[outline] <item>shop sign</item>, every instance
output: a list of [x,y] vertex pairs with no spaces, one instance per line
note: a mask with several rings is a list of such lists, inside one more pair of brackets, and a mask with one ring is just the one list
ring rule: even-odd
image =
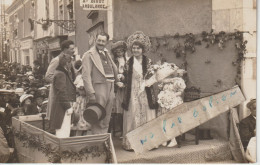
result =
[[51,50],[56,49],[60,49],[60,44],[59,40],[57,40],[54,42],[49,43],[49,49]]
[[83,10],[107,10],[108,6],[108,0],[80,0],[80,4],[83,8]]
[[32,39],[21,42],[21,49],[31,49],[32,47],[32,40],[30,40]]

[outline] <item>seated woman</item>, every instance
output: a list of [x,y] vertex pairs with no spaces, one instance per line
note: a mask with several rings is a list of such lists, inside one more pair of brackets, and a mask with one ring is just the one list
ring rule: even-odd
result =
[[39,113],[36,105],[32,104],[32,101],[33,95],[27,94],[23,94],[20,98],[20,103],[21,107],[16,110],[16,115],[20,116],[29,115],[34,115]]

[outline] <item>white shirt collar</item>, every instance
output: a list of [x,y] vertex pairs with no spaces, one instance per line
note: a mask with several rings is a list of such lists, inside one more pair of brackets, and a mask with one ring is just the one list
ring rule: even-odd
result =
[[104,50],[98,50],[100,54],[101,53],[108,52],[108,49],[104,48]]

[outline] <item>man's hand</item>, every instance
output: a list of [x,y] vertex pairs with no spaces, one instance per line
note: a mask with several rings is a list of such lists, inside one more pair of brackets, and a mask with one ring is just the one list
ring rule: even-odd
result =
[[89,103],[96,103],[96,98],[94,93],[90,95],[89,99]]
[[117,77],[119,81],[125,80],[123,79],[125,78],[123,74],[118,74]]
[[116,84],[119,88],[123,88],[124,86],[125,85],[121,82],[117,82]]
[[71,109],[70,107],[67,111],[67,115],[71,115],[73,112],[72,106]]

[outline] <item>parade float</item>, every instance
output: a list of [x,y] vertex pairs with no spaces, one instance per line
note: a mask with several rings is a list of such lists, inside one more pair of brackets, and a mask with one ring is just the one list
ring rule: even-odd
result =
[[49,121],[44,119],[44,114],[39,115],[21,116],[12,118],[12,123],[15,142],[18,158],[20,163],[117,163],[115,152],[111,137],[111,134],[108,133],[99,135],[94,135],[78,136],[66,138],[59,138],[52,134],[48,132]]
[[126,136],[132,147],[137,154],[140,154],[148,151],[154,148],[158,148],[162,144],[193,129],[235,107],[245,101],[245,97],[237,85],[227,90],[213,94],[213,95],[187,102],[183,102],[182,95],[186,86],[182,76],[187,72],[184,70],[179,68],[173,63],[166,63],[156,65],[152,65],[145,77],[149,77],[142,86],[144,88],[157,84],[159,88],[158,103],[162,112],[158,117],[132,131],[127,133]]

